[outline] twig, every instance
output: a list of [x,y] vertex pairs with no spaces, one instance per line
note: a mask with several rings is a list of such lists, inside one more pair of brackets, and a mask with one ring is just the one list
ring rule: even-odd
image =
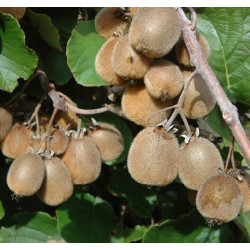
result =
[[229,165],[230,158],[231,159],[234,147],[234,137],[232,137],[232,141],[230,146],[229,149],[225,165],[224,170],[226,173]]

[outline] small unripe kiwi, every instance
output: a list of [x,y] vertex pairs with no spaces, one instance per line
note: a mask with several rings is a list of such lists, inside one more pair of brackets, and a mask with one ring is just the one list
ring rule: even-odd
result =
[[241,209],[243,197],[239,187],[238,186],[236,180],[232,177],[228,175],[221,174],[216,176],[211,177],[203,183],[197,194],[196,203],[197,208],[203,217],[210,221],[222,223],[223,222],[228,222],[235,219],[239,213]]
[[[177,59],[179,64],[189,67],[191,66],[190,57],[189,53],[183,39],[180,39],[176,45],[176,53]],[[210,55],[210,48],[208,42],[205,37],[199,34],[198,33],[197,38],[198,42],[206,58],[208,58]]]
[[124,140],[121,133],[112,125],[107,123],[101,122],[97,123],[99,124],[100,128],[92,129],[89,130],[88,134],[97,146],[100,151],[101,157],[103,161],[109,161],[117,159],[120,156],[124,149]]
[[14,159],[23,154],[27,152],[28,152],[31,142],[31,137],[33,133],[33,132],[28,129],[24,126],[21,124],[17,123],[12,126],[1,145],[1,149],[3,154],[7,157]]
[[132,121],[139,125],[144,126],[149,126],[156,125],[169,117],[171,110],[166,111],[158,114],[152,118],[148,119],[150,116],[159,111],[174,104],[174,99],[162,101],[154,98],[150,96],[144,84],[137,84],[135,85],[131,85],[127,86],[123,94],[122,99],[121,106],[124,113],[127,118]]
[[60,158],[56,157],[53,157],[49,159],[44,159],[43,161],[45,165],[45,176],[42,185],[37,194],[42,201],[48,205],[52,206],[56,206],[66,201],[72,195],[73,191],[73,184],[70,173],[65,164]]
[[0,107],[0,142],[2,142],[9,131],[12,125],[13,118],[11,113],[9,111],[2,107]]
[[169,53],[178,40],[180,36],[181,32],[181,22],[178,14],[175,8],[161,7],[162,8],[152,7],[144,7],[138,9],[135,14],[132,21],[129,31],[129,40],[132,46],[136,51],[145,55],[149,57],[155,58],[159,58]]
[[55,155],[59,155],[63,154],[66,150],[68,146],[69,142],[69,139],[62,130],[57,129],[53,129],[52,134],[51,132],[50,148],[54,151]]
[[40,155],[29,153],[25,153],[16,158],[11,165],[8,172],[7,179],[7,183],[9,188],[17,195],[26,196],[30,196],[34,194],[38,191],[42,184],[44,178],[45,172],[45,166],[42,159]]
[[0,12],[7,14],[10,14],[11,15],[18,20],[19,20],[24,16],[26,9],[26,7],[0,7]]
[[171,183],[177,177],[178,171],[178,165],[177,165],[179,154],[179,147],[178,142],[174,134],[170,133],[166,133],[163,128],[153,127],[147,127],[142,130],[134,139],[129,150],[127,163],[128,165],[128,170],[132,178],[136,181],[142,184],[160,186],[164,186]]
[[242,193],[243,197],[243,202],[241,210],[242,213],[246,213],[246,212],[250,211],[250,176],[248,175],[242,175],[243,179],[242,181],[238,181],[237,179],[237,183]]
[[[183,105],[183,110],[186,117],[190,119],[198,119],[203,117],[207,115],[211,112],[214,107],[216,103],[215,99],[206,83],[201,76],[202,75],[197,75],[192,79],[187,91]],[[192,72],[190,71],[183,71],[183,76],[184,82],[185,84],[187,80]]]
[[67,128],[69,130],[76,129],[78,124],[78,118],[76,114],[70,110],[65,111],[59,110],[56,115],[55,120],[54,119],[56,126],[57,124],[60,128],[65,129]]
[[179,176],[182,182],[188,189],[197,190],[199,189],[206,179],[210,178],[209,177],[217,175],[219,167],[223,167],[223,161],[219,151],[213,143],[206,139],[201,137],[197,138],[198,137],[192,137],[188,143],[189,144],[183,143],[180,150],[179,165]]
[[107,7],[102,9],[97,13],[97,14],[95,18],[95,28],[98,34],[106,40],[115,35],[119,35],[119,33],[123,33],[127,32],[128,28],[128,23],[123,17],[122,19],[121,11],[122,11],[120,7]]
[[150,95],[155,98],[160,98],[163,100],[167,99],[171,99],[179,95],[183,87],[183,78],[182,73],[177,65],[167,60],[161,60],[159,61],[155,61],[148,71],[147,72],[144,78],[144,82],[147,89]]
[[101,170],[101,158],[100,153],[97,147],[93,141],[87,136],[79,139],[71,137],[69,145],[66,151],[61,158],[65,163],[71,174],[72,178],[74,184],[87,184],[95,181],[99,177]]
[[112,58],[112,66],[116,74],[120,76],[120,77],[134,79],[142,79],[145,75],[146,73],[149,69],[152,62],[152,59],[146,57],[142,55],[137,53],[131,46],[128,40],[128,35],[126,34],[125,36],[121,37],[115,46],[113,51]]
[[119,37],[111,37],[105,42],[99,51],[96,57],[95,62],[95,69],[98,75],[105,81],[110,84],[115,85],[123,85],[126,83],[124,79],[119,76],[114,72],[111,62],[112,54],[115,46],[119,39]]

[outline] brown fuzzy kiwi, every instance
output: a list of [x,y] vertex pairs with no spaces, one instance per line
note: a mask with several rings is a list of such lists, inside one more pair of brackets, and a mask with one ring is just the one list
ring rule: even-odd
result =
[[184,186],[190,189],[194,190],[198,190],[205,180],[212,176],[217,175],[219,167],[223,167],[223,161],[219,151],[213,143],[206,139],[201,137],[197,138],[198,137],[192,137],[188,143],[189,144],[183,143],[180,150],[179,165],[179,176]]
[[45,172],[45,166],[42,159],[39,155],[31,153],[26,153],[21,155],[13,161],[9,169],[7,176],[7,182],[8,186],[16,195],[25,196],[30,196],[34,194],[38,191],[42,184],[44,178]]
[[26,11],[26,7],[0,7],[0,12],[7,14],[10,14],[11,15],[18,20],[20,20],[24,15]]
[[129,7],[129,12],[131,13],[135,13],[138,9],[140,7]]
[[63,131],[58,129],[53,129],[52,134],[51,132],[50,149],[54,151],[55,155],[59,155],[63,154],[66,150],[69,144],[69,137],[67,137]]
[[[60,128],[65,129],[72,130],[77,128],[78,123],[78,119],[77,114],[73,112],[70,110],[65,111],[59,110],[56,115],[55,120],[54,119],[56,126],[57,124]],[[76,106],[75,104],[74,106]]]
[[201,215],[205,218],[211,223],[217,223],[228,222],[235,219],[239,213],[241,209],[243,198],[241,191],[235,179],[228,175],[221,174],[216,176],[211,177],[205,181],[199,190],[197,194],[196,201],[196,206]]
[[74,184],[87,184],[95,181],[99,177],[101,170],[101,158],[100,153],[97,147],[94,142],[90,138],[85,136],[85,137],[77,139],[78,138],[71,138],[69,145],[66,151],[61,158],[65,163],[71,174],[72,178]]
[[163,128],[153,127],[147,127],[142,130],[134,139],[129,150],[127,163],[128,165],[128,170],[132,178],[136,181],[142,184],[160,186],[164,186],[171,183],[177,177],[178,171],[178,165],[177,165],[179,154],[179,147],[178,142],[175,136],[171,133],[166,133]]
[[121,133],[113,125],[106,123],[102,122],[98,122],[99,128],[89,130],[88,134],[97,146],[100,151],[101,157],[103,161],[109,161],[117,159],[120,156],[124,149],[124,140]]
[[[183,39],[180,39],[176,45],[176,50],[175,50],[177,58],[179,64],[182,65],[189,67],[191,66],[190,57],[189,53]],[[209,58],[210,54],[210,48],[208,42],[205,37],[199,34],[198,33],[197,38],[198,42],[206,58]]]
[[122,17],[122,12],[123,10],[119,7],[107,7],[102,9],[97,13],[97,14],[95,18],[95,28],[98,34],[106,40],[115,35],[119,35],[119,33],[126,33],[128,30],[129,23]]
[[198,191],[194,190],[187,189],[187,196],[188,200],[191,205],[196,206],[196,200],[197,192]]
[[[201,76],[202,75],[197,75],[192,79],[187,91],[183,105],[183,110],[186,117],[190,119],[199,119],[209,114],[215,106],[216,102],[209,88],[206,83]],[[183,71],[183,76],[184,82],[185,84],[187,80],[192,72],[190,71]]]
[[128,35],[126,34],[125,36],[121,37],[115,46],[113,51],[112,58],[111,60],[113,69],[116,74],[123,78],[136,79],[142,79],[150,68],[152,61],[153,60],[142,55],[137,53],[131,46],[128,40]]
[[4,140],[1,145],[1,149],[3,154],[7,157],[14,159],[23,154],[27,152],[28,152],[31,143],[31,139],[33,132],[28,129],[24,126],[21,124],[17,123],[12,126],[12,127],[6,136]]
[[112,55],[114,48],[117,43],[119,39],[119,37],[111,37],[105,42],[99,51],[96,57],[95,62],[95,69],[98,75],[105,81],[110,84],[115,85],[123,85],[126,83],[124,79],[119,76],[114,72],[111,62]]
[[152,58],[159,58],[169,53],[178,40],[180,36],[181,32],[181,22],[178,14],[175,8],[161,7],[143,7],[138,9],[133,18],[129,31],[129,40],[132,46],[137,52]]
[[156,125],[169,117],[171,110],[165,111],[167,112],[162,112],[150,119],[148,119],[150,116],[164,108],[168,107],[174,104],[174,99],[166,100],[163,102],[150,96],[144,84],[138,84],[136,85],[131,85],[127,86],[123,94],[122,99],[121,106],[124,113],[127,118],[132,121],[139,125],[144,126],[149,126]]
[[0,142],[2,142],[11,128],[13,119],[12,114],[6,109],[2,107],[0,107]]
[[178,66],[171,62],[167,60],[161,60],[159,61],[155,61],[148,71],[147,72],[144,78],[144,82],[147,89],[150,95],[155,98],[161,98],[162,100],[175,98],[176,96],[180,94],[180,93],[183,88],[183,76]]
[[237,179],[237,183],[242,193],[243,197],[243,202],[241,210],[242,213],[246,213],[246,212],[250,211],[250,176],[248,175],[242,175],[243,179],[242,181],[238,181]]
[[49,159],[44,159],[43,161],[45,165],[45,175],[44,180],[41,187],[37,193],[39,198],[46,204],[52,206],[56,206],[66,201],[72,195],[73,191],[73,184],[70,173],[65,164],[60,158],[56,157],[52,157]]
[[42,145],[40,145],[41,143],[41,137],[39,136],[32,136],[30,143],[30,146],[29,147],[33,149],[34,152],[40,152],[45,150],[46,148],[46,140],[43,141]]

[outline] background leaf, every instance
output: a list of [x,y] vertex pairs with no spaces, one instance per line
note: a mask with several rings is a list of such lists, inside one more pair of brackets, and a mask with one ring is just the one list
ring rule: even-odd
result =
[[1,201],[0,199],[0,221],[5,215],[5,211]]
[[37,55],[33,51],[26,47],[25,42],[25,37],[23,32],[20,28],[19,24],[17,20],[11,16],[0,13],[0,89],[11,92],[15,89],[18,84],[17,79],[22,78],[26,80],[33,74],[36,67],[37,67],[38,61]]
[[244,234],[247,240],[247,242],[249,242],[250,244],[250,212],[246,213],[241,213],[234,221],[236,224],[241,230]]

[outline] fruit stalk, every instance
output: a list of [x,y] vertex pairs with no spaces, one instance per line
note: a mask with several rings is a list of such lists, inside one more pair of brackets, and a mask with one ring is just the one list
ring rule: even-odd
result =
[[208,63],[201,49],[196,37],[196,33],[190,20],[186,17],[184,12],[182,8],[178,8],[178,12],[181,18],[182,24],[182,32],[183,38],[190,55],[190,59],[192,63],[196,68],[198,72],[203,78],[209,87],[222,113],[223,118],[230,128],[244,155],[250,165],[250,142],[247,137],[245,132],[239,120],[239,116],[236,108],[230,101],[224,91],[222,87]]

